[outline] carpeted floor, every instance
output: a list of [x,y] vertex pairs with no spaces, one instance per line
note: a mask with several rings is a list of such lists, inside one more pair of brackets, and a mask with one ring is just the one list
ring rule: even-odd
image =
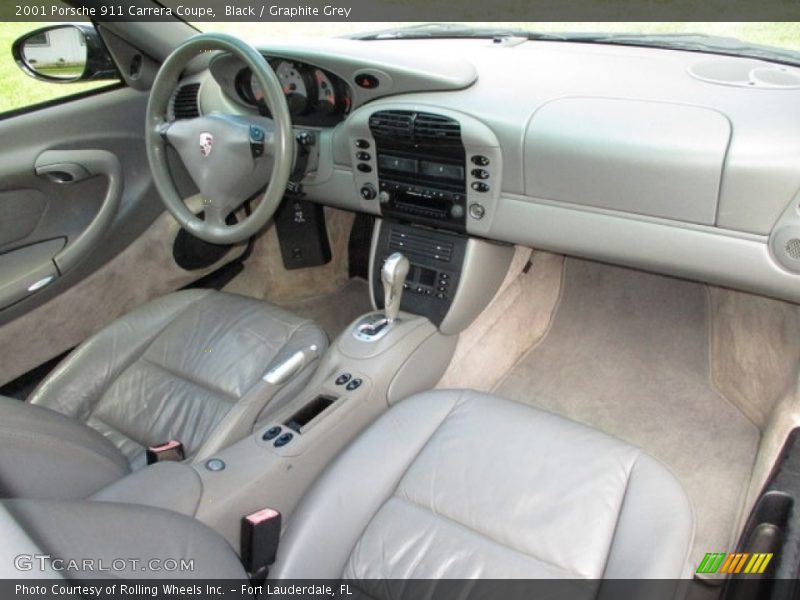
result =
[[361,315],[372,310],[367,282],[362,279],[354,278],[349,280],[341,287],[332,293],[286,304],[285,307],[300,316],[313,320],[324,329],[332,342],[347,325]]
[[494,388],[499,395],[540,407],[598,428],[642,448],[668,465],[682,482],[695,505],[697,528],[692,562],[698,564],[705,552],[725,552],[733,549],[733,537],[759,442],[759,430],[711,386],[709,371],[708,301],[706,288],[698,284],[575,259],[566,260],[561,299],[547,335],[518,362]]

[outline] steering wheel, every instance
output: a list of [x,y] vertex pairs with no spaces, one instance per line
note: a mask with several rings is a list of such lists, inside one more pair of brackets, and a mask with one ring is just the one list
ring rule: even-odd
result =
[[[276,210],[284,194],[293,167],[295,146],[289,109],[279,80],[264,58],[255,48],[228,34],[207,33],[192,37],[174,50],[162,65],[154,81],[147,106],[145,135],[148,160],[156,187],[166,207],[183,228],[195,236],[210,243],[229,244],[244,241],[265,226]],[[213,113],[195,118],[168,121],[168,107],[181,74],[192,59],[201,53],[210,51],[224,51],[236,56],[251,70],[263,90],[272,118]],[[177,190],[167,163],[167,146],[175,149],[200,192],[203,203],[204,218],[200,218],[187,208]],[[232,226],[226,223],[227,217],[266,185],[266,189],[260,201],[249,216]]]

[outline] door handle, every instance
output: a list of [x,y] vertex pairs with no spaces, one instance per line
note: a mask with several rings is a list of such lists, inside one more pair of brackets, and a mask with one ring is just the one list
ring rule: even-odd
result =
[[72,183],[94,176],[105,176],[108,180],[108,187],[100,208],[90,224],[73,240],[69,241],[66,247],[52,258],[60,275],[76,265],[94,246],[107,231],[118,211],[123,189],[123,179],[122,168],[116,155],[106,150],[88,149],[74,150],[48,150],[38,156],[34,166],[36,174],[49,180],[64,184]]

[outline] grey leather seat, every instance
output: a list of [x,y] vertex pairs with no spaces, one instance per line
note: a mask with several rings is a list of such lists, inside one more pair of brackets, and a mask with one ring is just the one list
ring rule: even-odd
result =
[[317,325],[279,308],[250,298],[207,290],[190,290],[167,295],[134,310],[94,335],[77,349],[34,391],[26,404],[8,399],[0,400],[0,494],[6,497],[84,498],[123,475],[146,464],[146,447],[174,439],[182,442],[188,458],[200,459],[248,434],[265,405],[277,406],[303,385],[317,363],[310,365],[283,386],[270,385],[261,378],[269,369],[297,351],[316,345],[321,354],[327,346],[327,336]]
[[549,579],[646,578],[673,579],[685,574],[694,531],[693,511],[685,491],[667,469],[640,450],[600,432],[549,413],[478,392],[446,390],[423,393],[402,401],[377,421],[323,473],[289,521],[271,576],[276,578],[421,579],[460,578],[545,578]]

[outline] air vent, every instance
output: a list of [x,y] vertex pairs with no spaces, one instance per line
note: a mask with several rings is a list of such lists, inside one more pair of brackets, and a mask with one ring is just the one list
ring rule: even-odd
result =
[[413,232],[392,230],[390,234],[389,243],[390,250],[395,251],[400,251],[406,254],[435,259],[444,262],[451,262],[454,249],[454,243],[442,241],[440,237],[419,232]]
[[444,141],[449,143],[460,142],[461,138],[460,133],[460,126],[458,122],[450,118],[438,115],[426,113],[419,113],[415,120],[414,132],[415,138],[419,141]]
[[200,85],[199,83],[184,84],[178,89],[174,96],[172,105],[173,115],[175,119],[190,119],[201,116],[198,103],[198,96]]
[[392,138],[401,140],[412,141],[413,137],[413,125],[415,113],[408,111],[382,111],[372,114],[369,120],[369,127],[374,137],[379,138]]
[[412,111],[393,110],[389,111],[380,111],[372,114],[369,120],[369,127],[375,139],[388,138],[396,141],[426,144],[432,143],[460,144],[461,140],[460,129],[460,124],[455,120],[445,116],[428,113],[417,113]]

